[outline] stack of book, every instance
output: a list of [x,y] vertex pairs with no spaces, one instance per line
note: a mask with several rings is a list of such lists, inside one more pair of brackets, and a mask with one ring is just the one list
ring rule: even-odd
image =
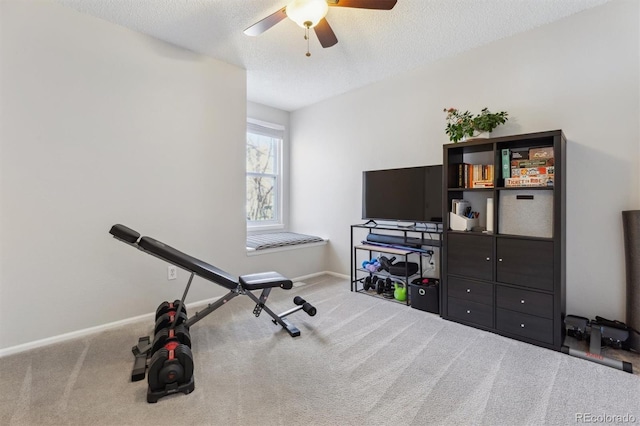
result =
[[526,150],[520,150],[512,152],[508,149],[502,149],[502,168],[505,187],[544,187],[553,186],[554,178],[554,156],[552,147],[545,147],[541,148],[533,148]]
[[490,165],[474,164],[462,163],[458,165],[457,176],[458,188],[494,188],[494,165]]

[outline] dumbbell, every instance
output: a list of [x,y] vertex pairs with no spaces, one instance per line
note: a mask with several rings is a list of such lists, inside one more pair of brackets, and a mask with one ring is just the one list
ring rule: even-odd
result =
[[[155,321],[163,315],[172,311],[177,311],[177,308],[181,300],[176,300],[172,303],[166,301],[160,304],[156,311]],[[185,315],[187,314],[186,307],[182,303],[181,310]]]
[[377,277],[375,286],[377,294],[381,294],[385,292],[389,292],[393,287],[393,284],[391,279],[387,277],[388,278],[382,279],[384,278]]
[[177,326],[173,329],[169,327],[159,330],[155,335],[151,351],[151,355],[160,349],[167,346],[167,344],[174,342],[185,345],[191,348],[192,345],[189,331],[186,326],[181,324]]
[[188,346],[174,342],[170,342],[156,352],[151,358],[148,375],[148,382],[150,391],[155,392],[166,390],[168,386],[175,387],[188,383],[192,380],[194,365],[192,352]]
[[364,269],[370,272],[376,272],[380,270],[381,269],[381,265],[379,260],[377,259],[372,259],[368,260],[364,260],[361,265],[363,269]]
[[373,276],[368,276],[364,278],[363,285],[363,289],[366,291],[376,288],[374,282],[377,277]]
[[394,291],[395,287],[393,280],[391,278],[387,277],[385,280],[385,292],[390,292]]
[[186,322],[188,318],[186,314],[182,311],[178,313],[175,311],[170,311],[162,315],[156,320],[154,331],[154,336],[159,333],[159,331],[165,328],[172,327],[172,326],[176,327]]

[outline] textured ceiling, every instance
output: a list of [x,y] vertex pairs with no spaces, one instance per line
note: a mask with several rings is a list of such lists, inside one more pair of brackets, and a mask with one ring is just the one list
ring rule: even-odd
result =
[[546,24],[611,0],[399,0],[392,10],[384,11],[331,7],[326,18],[340,42],[324,50],[313,33],[310,42],[311,57],[307,57],[303,30],[287,18],[258,37],[245,36],[243,30],[287,4],[289,0],[54,0],[59,3],[86,13],[168,42],[246,69],[248,100],[290,111],[348,91],[428,64],[490,42]]

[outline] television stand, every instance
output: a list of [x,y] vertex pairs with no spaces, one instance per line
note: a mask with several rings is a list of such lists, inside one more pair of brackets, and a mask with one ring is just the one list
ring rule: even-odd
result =
[[[395,293],[389,297],[387,286],[393,285],[407,291],[414,281],[439,281],[440,268],[440,255],[435,253],[440,249],[442,237],[442,231],[437,229],[439,225],[435,224],[435,230],[426,229],[426,225],[419,228],[417,224],[408,226],[377,224],[373,228],[370,224],[375,221],[370,220],[362,224],[351,225],[351,291],[398,301],[400,303],[413,306],[409,291],[406,298],[395,298]],[[384,256],[392,262],[397,259],[397,267],[392,270],[372,270],[367,268],[367,264]],[[389,244],[384,243],[385,236],[389,238]],[[435,305],[439,305],[436,294]],[[377,241],[368,236],[375,236]],[[438,292],[435,288],[429,290]],[[414,305],[420,301],[414,300]],[[385,286],[381,287],[383,281]]]
[[414,229],[418,226],[416,222],[406,225],[399,224],[395,225],[399,228],[404,229]]

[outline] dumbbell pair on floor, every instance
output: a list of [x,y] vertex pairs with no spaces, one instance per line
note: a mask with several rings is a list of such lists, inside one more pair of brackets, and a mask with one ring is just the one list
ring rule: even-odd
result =
[[[147,402],[155,402],[160,398],[174,392],[190,393],[194,388],[193,373],[194,367],[193,356],[191,350],[191,340],[187,324],[188,320],[186,308],[177,300],[172,303],[164,302],[157,308],[153,342],[149,351],[150,360],[148,364],[148,385]],[[316,308],[301,297],[297,295],[294,299],[295,307],[279,315],[280,321],[286,321],[285,317],[301,309],[312,317],[316,314]],[[257,315],[263,306],[258,304],[256,309],[260,308]]]
[[194,362],[191,350],[191,340],[188,328],[185,324],[188,319],[186,309],[183,304],[178,312],[179,299],[172,303],[164,302],[159,306],[156,312],[156,319],[154,331],[154,338],[150,354],[151,358],[149,364],[148,378],[149,390],[153,392],[165,392],[167,387],[178,386],[190,383],[192,379]]

